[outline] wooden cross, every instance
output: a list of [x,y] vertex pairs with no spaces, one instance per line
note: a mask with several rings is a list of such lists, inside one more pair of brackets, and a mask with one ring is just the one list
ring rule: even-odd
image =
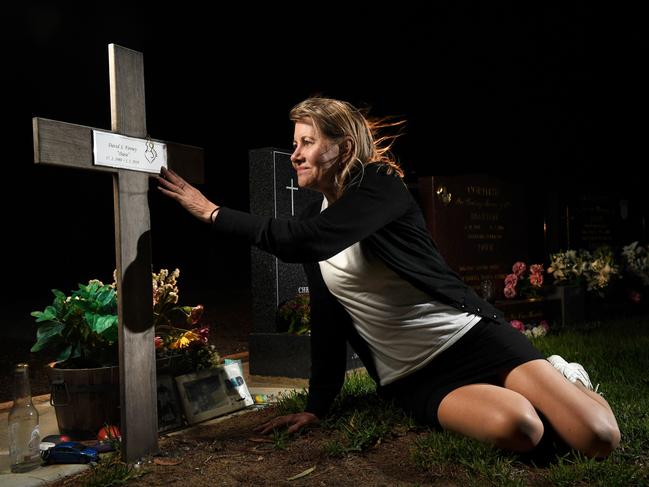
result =
[[[93,165],[93,130],[110,131],[39,118],[33,118],[34,154],[36,163],[72,167],[113,173],[115,236],[118,296],[121,429],[123,440],[122,452],[125,459],[131,461],[158,450],[156,379],[156,367],[154,343],[151,251],[148,194],[150,174],[129,170]],[[109,67],[112,132],[135,138],[146,138],[145,94],[143,54],[110,43],[109,47]],[[203,149],[164,141],[167,146],[167,165],[193,184],[203,182]]]

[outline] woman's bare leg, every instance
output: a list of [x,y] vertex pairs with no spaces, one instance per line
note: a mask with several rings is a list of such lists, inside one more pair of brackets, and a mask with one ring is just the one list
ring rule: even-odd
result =
[[543,424],[531,403],[518,392],[490,384],[470,384],[454,390],[444,397],[438,409],[438,419],[443,429],[493,444],[501,448],[519,452],[528,451],[538,444],[544,433]]
[[544,415],[562,439],[572,447],[591,457],[605,458],[620,442],[620,432],[614,415],[608,403],[598,394],[588,390],[580,384],[572,384],[546,360],[534,360],[518,366],[504,376],[504,386],[521,394],[538,410]]

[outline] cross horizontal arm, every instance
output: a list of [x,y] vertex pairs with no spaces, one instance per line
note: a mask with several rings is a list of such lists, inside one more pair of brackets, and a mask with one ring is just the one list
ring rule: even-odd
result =
[[[110,172],[117,172],[118,170],[114,168],[93,165],[92,131],[96,130],[111,133],[111,131],[58,121],[34,117],[33,122],[34,156],[35,163],[79,168],[88,170]],[[168,167],[193,184],[204,182],[204,150],[197,147],[152,139],[167,145],[167,157]]]

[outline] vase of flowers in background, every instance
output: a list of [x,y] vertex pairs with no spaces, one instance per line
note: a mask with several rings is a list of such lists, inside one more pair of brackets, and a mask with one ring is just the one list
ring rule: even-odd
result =
[[504,296],[508,299],[520,298],[525,299],[534,299],[539,298],[544,281],[543,276],[544,269],[542,264],[533,264],[528,267],[523,261],[517,261],[512,268],[512,272],[505,277],[504,286]]
[[607,246],[601,246],[591,253],[587,251],[582,251],[586,262],[584,273],[586,280],[586,290],[595,296],[602,298],[606,298],[606,292],[611,289],[611,284],[620,276],[619,265],[615,262],[613,250]]
[[545,320],[540,320],[539,324],[533,323],[528,323],[526,324],[519,320],[512,320],[510,323],[511,326],[519,331],[529,338],[538,338],[544,336],[549,332],[550,328],[549,323]]
[[554,283],[550,297],[554,297],[559,299],[561,304],[561,309],[562,325],[567,325],[582,322],[585,318],[586,303],[585,298],[586,294],[585,281],[585,270],[588,265],[588,260],[587,256],[583,251],[579,252],[575,250],[566,250],[568,251],[551,254],[550,259],[550,264],[546,272],[554,278]]
[[[604,246],[592,252],[584,249],[575,250],[571,249],[551,255],[551,261],[547,272],[554,277],[554,295],[561,298],[563,323],[568,324],[583,321],[586,316],[586,309],[591,310],[594,319],[600,317],[606,307],[611,305],[611,300],[607,298],[611,291],[611,284],[619,275],[619,266],[615,263],[613,251],[608,247]],[[586,308],[586,300],[590,302]]]
[[531,337],[538,337],[546,334],[549,329],[548,316],[553,314],[548,306],[547,301],[543,299],[544,269],[542,264],[532,264],[528,266],[525,262],[519,261],[512,265],[512,272],[505,277],[503,293],[506,298],[504,302],[499,303],[512,327]]

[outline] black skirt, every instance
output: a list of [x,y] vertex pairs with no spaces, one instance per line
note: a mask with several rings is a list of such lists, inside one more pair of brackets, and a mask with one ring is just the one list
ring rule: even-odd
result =
[[442,430],[437,414],[440,403],[452,391],[467,384],[484,383],[502,385],[501,378],[503,374],[524,363],[544,357],[521,332],[508,325],[483,318],[455,343],[434,358],[422,368],[379,389],[379,394],[386,399],[391,399],[420,423],[429,425],[438,430]]

